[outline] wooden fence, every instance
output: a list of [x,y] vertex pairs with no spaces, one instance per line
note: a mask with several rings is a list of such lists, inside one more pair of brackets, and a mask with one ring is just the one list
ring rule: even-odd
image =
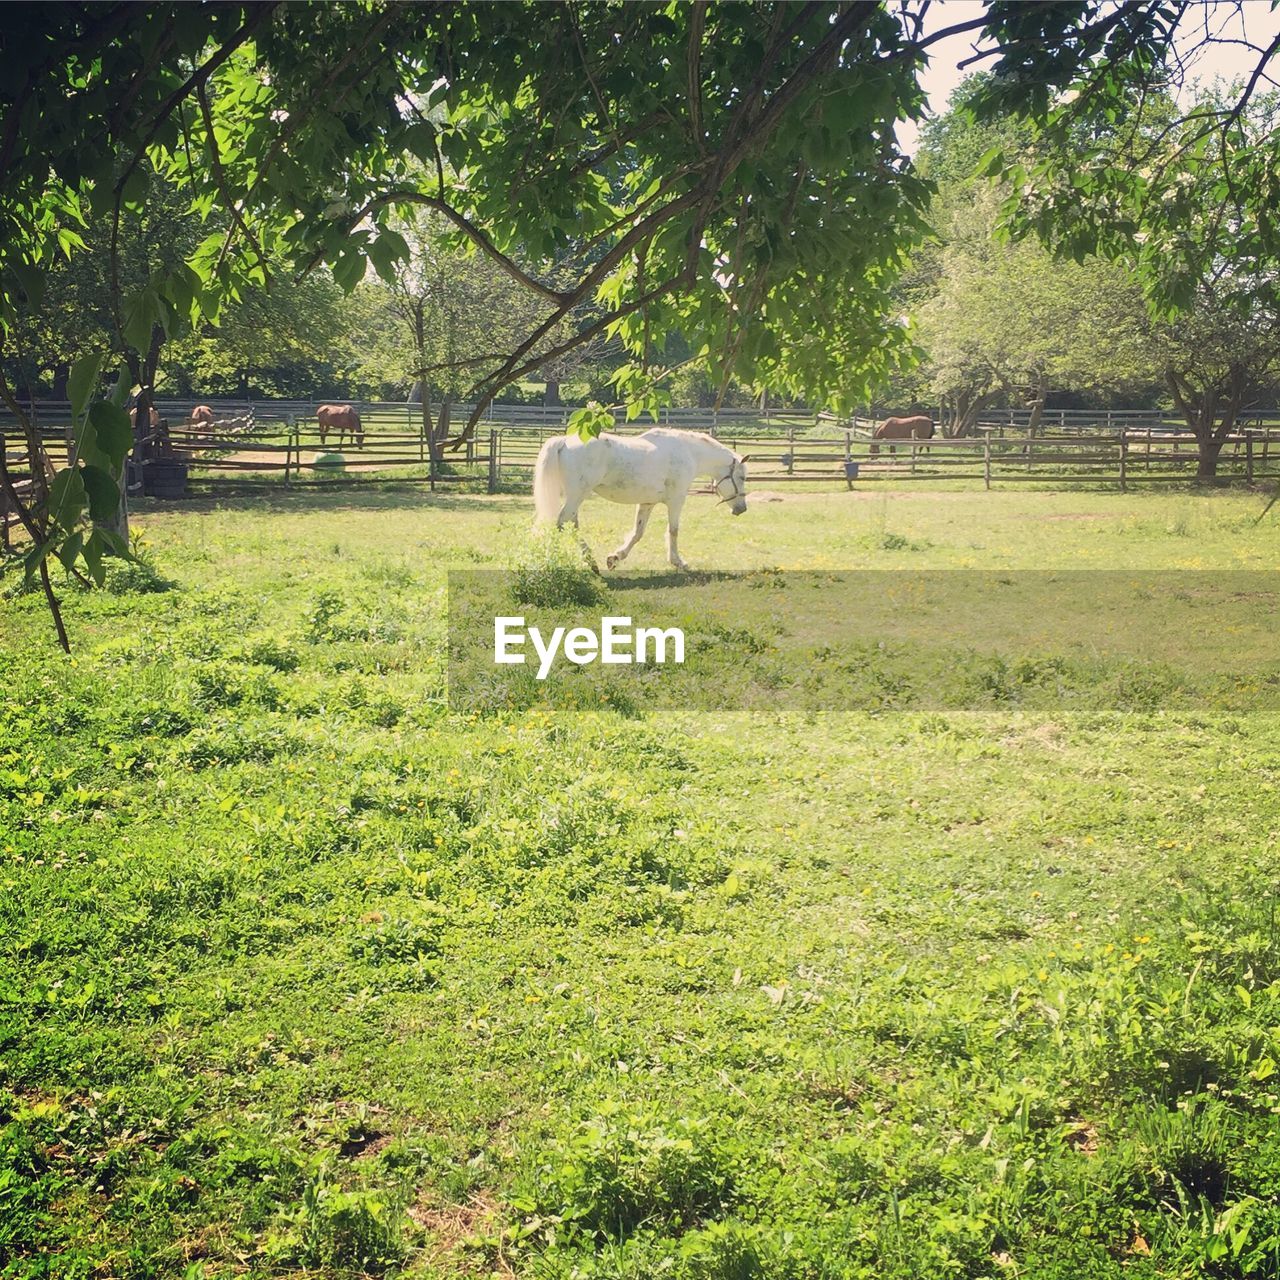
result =
[[[819,435],[790,429],[768,436],[719,431],[717,439],[749,457],[748,473],[753,487],[799,482],[844,484],[848,488],[873,483],[959,481],[980,482],[989,490],[994,483],[1115,484],[1124,489],[1133,484],[1186,481],[1194,476],[1199,455],[1193,435],[1150,429],[1081,437],[1077,434],[1011,438],[988,432],[977,438],[942,438],[913,442],[875,442],[855,427]],[[1280,478],[1280,429],[1242,432],[1227,438],[1218,467],[1220,475],[1250,482]],[[496,432],[497,471],[500,485],[527,484],[543,440],[559,432],[546,428],[508,428]]]
[[[477,435],[433,465],[421,427],[421,405],[362,404],[363,436],[359,441],[321,435],[311,404],[305,413],[287,412],[291,403],[215,402],[216,422],[205,428],[186,422],[191,403],[165,401],[158,408],[169,416],[160,438],[147,441],[144,465],[131,468],[131,492],[164,497],[262,491],[267,484],[301,489],[339,484],[420,483],[432,488],[458,484],[527,490],[538,451],[545,439],[562,433],[565,409],[555,421],[485,421]],[[753,410],[713,422],[687,411],[679,425],[713,431],[726,445],[750,456],[749,475],[753,489],[791,483],[856,487],[888,483],[937,483],[1075,485],[1137,485],[1185,482],[1194,477],[1198,453],[1193,436],[1161,427],[1021,436],[986,430],[979,437],[879,444],[869,439],[869,421],[840,422],[827,415],[762,419]],[[1219,465],[1220,476],[1249,483],[1280,479],[1280,428],[1238,431],[1225,442]],[[54,467],[66,464],[70,407],[41,404],[38,413],[41,434]],[[9,431],[6,459],[18,483],[29,486],[29,461],[20,440]],[[17,515],[0,509],[0,531],[7,546]],[[620,433],[641,433],[651,422],[618,423]],[[5,423],[0,419],[0,449],[6,445]]]

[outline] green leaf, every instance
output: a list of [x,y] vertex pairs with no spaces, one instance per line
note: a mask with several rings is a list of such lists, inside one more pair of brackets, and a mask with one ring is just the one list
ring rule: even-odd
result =
[[129,371],[127,365],[122,365],[117,376],[116,382],[108,398],[108,402],[123,409],[128,396],[139,388],[132,385]]
[[157,298],[152,288],[146,287],[128,299],[125,305],[122,327],[123,338],[138,352],[145,353],[150,345],[153,325],[160,321],[161,315]]
[[395,269],[398,262],[408,262],[410,258],[410,249],[403,236],[392,230],[384,230],[377,238],[369,244],[369,256],[379,276],[389,282],[395,281]]
[[69,377],[68,386],[73,415],[77,420],[81,417],[96,385],[103,360],[103,354],[92,354],[81,357],[73,366]]
[[31,548],[23,558],[25,581],[29,585],[54,545],[54,540],[50,539]]
[[103,541],[99,535],[100,531],[95,529],[84,543],[82,553],[89,576],[96,585],[101,586],[105,580],[105,569],[102,563],[103,551]]
[[85,466],[82,470],[82,478],[89,503],[90,517],[95,522],[107,521],[114,518],[120,505],[120,488],[115,478],[108,471],[96,466]]
[[61,227],[56,231],[56,239],[66,258],[71,259],[73,249],[82,249],[86,248],[85,242],[81,236],[71,228]]
[[100,528],[95,531],[104,544],[104,549],[119,557],[130,560],[134,559],[126,539],[115,531],[105,528]]
[[102,400],[89,405],[88,420],[96,436],[97,447],[111,462],[114,468],[118,468],[133,445],[133,431],[128,414],[124,409],[108,401]]
[[122,193],[123,201],[127,204],[137,204],[144,200],[147,194],[149,182],[147,174],[143,167],[138,165],[129,176],[124,185]]
[[43,299],[45,288],[45,274],[38,267],[24,263],[15,263],[13,269],[22,289],[27,298],[29,305],[33,308],[38,307]]
[[349,250],[340,255],[333,265],[332,271],[335,282],[347,293],[351,293],[364,276],[366,267],[366,260],[363,254]]
[[613,427],[613,416],[609,411],[594,403],[571,414],[566,425],[566,434],[575,434],[584,440],[594,438]]
[[54,522],[64,528],[70,528],[79,518],[86,502],[86,494],[79,468],[70,466],[58,471],[51,482],[49,492],[49,513]]
[[998,145],[986,151],[977,163],[976,172],[978,176],[989,177],[994,177],[1003,172],[1006,164],[1003,148]]
[[82,550],[84,542],[84,536],[82,532],[77,531],[65,540],[57,550],[57,556],[64,567],[69,571],[73,568],[76,559]]

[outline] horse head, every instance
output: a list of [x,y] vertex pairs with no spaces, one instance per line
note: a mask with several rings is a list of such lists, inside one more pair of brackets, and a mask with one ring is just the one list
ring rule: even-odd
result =
[[716,481],[715,488],[720,500],[720,504],[729,503],[731,515],[742,515],[746,510],[746,477],[745,464],[749,457],[745,456],[733,460],[728,474]]

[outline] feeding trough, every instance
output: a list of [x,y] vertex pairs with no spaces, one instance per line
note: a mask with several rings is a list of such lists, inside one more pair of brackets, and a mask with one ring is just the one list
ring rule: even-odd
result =
[[178,498],[186,496],[189,468],[187,463],[170,458],[159,457],[146,460],[141,466],[143,495],[158,498]]

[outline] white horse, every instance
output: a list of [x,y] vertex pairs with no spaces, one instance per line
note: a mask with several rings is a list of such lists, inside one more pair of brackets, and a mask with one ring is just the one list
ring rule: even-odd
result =
[[695,477],[711,477],[722,503],[728,503],[734,516],[746,511],[746,460],[706,433],[654,428],[634,438],[605,433],[588,441],[564,436],[549,439],[542,447],[535,467],[533,489],[538,520],[562,526],[569,521],[577,527],[580,504],[593,492],[613,502],[636,504],[635,524],[630,536],[605,562],[612,569],[626,557],[644,533],[655,504],[664,503],[668,513],[667,551],[670,564],[679,569],[689,568],[677,551],[680,514]]

